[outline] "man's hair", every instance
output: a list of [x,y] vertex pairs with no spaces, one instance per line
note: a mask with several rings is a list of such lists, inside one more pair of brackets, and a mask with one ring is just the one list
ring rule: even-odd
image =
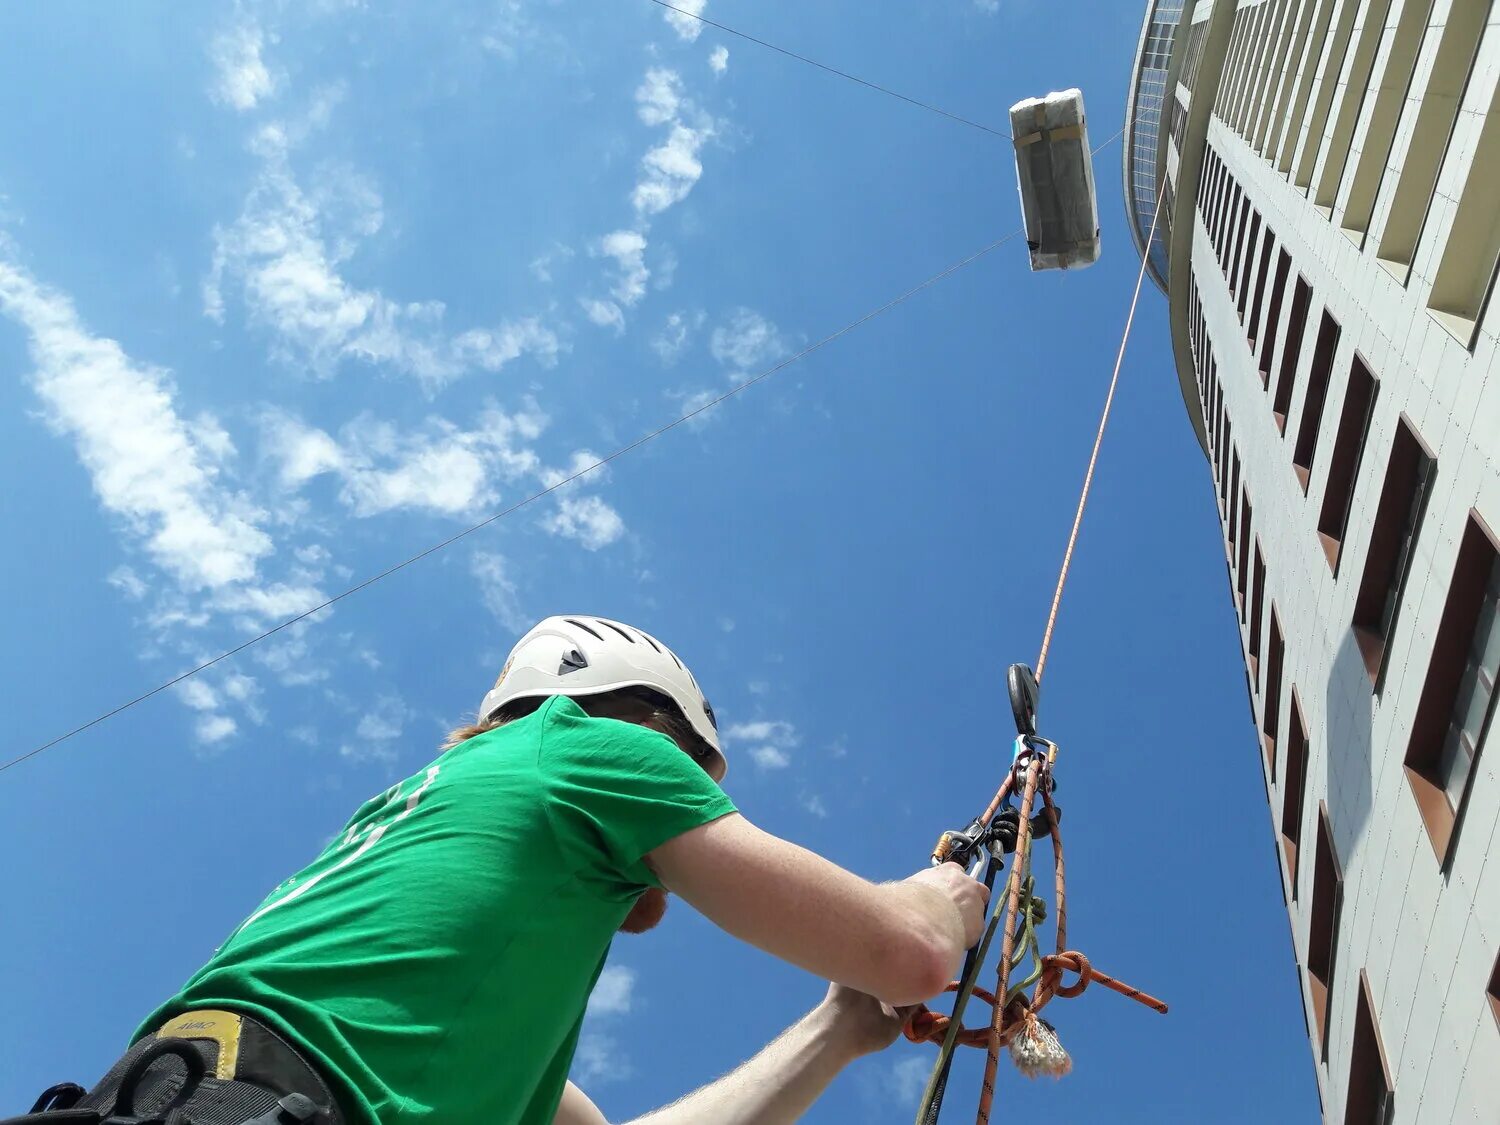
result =
[[[632,722],[655,721],[675,743],[702,765],[716,756],[712,747],[699,735],[674,702],[664,694],[645,687],[628,687],[609,692],[574,698],[573,702],[593,717],[618,719]],[[531,714],[545,702],[547,697],[534,697],[514,700],[504,705],[490,719],[458,727],[451,731],[442,744],[442,750],[451,749],[470,739]]]

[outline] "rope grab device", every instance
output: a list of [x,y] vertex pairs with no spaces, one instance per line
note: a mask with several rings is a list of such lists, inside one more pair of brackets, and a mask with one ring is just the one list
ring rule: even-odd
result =
[[[917,1114],[916,1125],[936,1125],[956,1045],[988,1048],[977,1119],[978,1125],[989,1122],[1000,1050],[1006,1047],[1016,1067],[1028,1077],[1065,1075],[1072,1067],[1053,1026],[1039,1014],[1054,997],[1075,998],[1095,982],[1165,1014],[1168,1005],[1095,969],[1084,954],[1067,948],[1067,921],[1060,807],[1054,801],[1058,745],[1037,733],[1038,679],[1027,664],[1012,664],[1007,672],[1008,692],[1017,731],[1009,769],[988,808],[963,829],[943,831],[932,851],[931,863],[956,862],[991,889],[1007,855],[1014,855],[1003,896],[996,897],[981,941],[967,953],[959,979],[947,986],[956,996],[951,1014],[945,1015],[920,1006],[903,1029],[907,1040],[938,1043],[940,1050]],[[1033,869],[1033,843],[1038,836],[1050,837],[1054,877],[1055,951],[1043,955],[1039,929],[1048,918],[1048,903],[1038,894]],[[977,988],[977,979],[997,930],[1002,934],[995,991]],[[967,1002],[975,996],[992,1007],[989,1026],[968,1029],[961,1022]],[[1010,977],[1025,965],[1024,975],[1013,982]]]

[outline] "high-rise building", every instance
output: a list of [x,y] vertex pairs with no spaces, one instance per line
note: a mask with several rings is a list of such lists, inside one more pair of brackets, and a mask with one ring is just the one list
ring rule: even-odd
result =
[[1500,256],[1500,14],[1485,0],[1160,0],[1148,4],[1128,99],[1123,181],[1133,239],[1168,301],[1173,359],[1190,420],[1203,446],[1222,522],[1229,592],[1239,619],[1251,707],[1320,1094],[1328,1122],[1500,1122],[1500,735],[1493,735],[1500,659],[1500,311],[1492,302]]

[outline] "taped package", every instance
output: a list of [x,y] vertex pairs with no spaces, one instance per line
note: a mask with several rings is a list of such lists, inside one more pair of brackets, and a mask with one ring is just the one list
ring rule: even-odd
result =
[[1016,156],[1018,185],[1032,270],[1084,268],[1099,257],[1100,244],[1097,204],[1082,92],[1075,88],[1017,102],[1009,111]]

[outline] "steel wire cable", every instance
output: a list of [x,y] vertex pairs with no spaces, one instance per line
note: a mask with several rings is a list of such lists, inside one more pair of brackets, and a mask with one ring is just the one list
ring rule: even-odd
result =
[[800,62],[948,119],[1009,141],[1012,135],[1007,131],[994,128],[881,85],[703,16],[663,0],[649,0],[653,4]]
[[[840,328],[715,397],[548,486],[422,550],[366,578],[327,599],[43,743],[0,763],[1,774],[303,621],[382,580],[557,491],[701,415],[885,313],[999,248],[1022,233],[1019,227],[929,277]],[[1092,148],[1090,156],[1097,155],[1124,132],[1122,128]]]

